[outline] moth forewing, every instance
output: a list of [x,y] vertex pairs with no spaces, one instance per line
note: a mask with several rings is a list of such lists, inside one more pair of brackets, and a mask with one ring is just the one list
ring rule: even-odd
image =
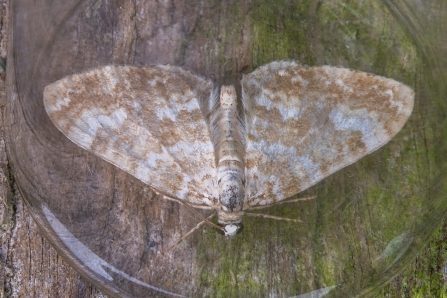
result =
[[246,187],[247,197],[246,204],[251,207],[271,204],[288,198],[310,187],[336,171],[349,165],[387,143],[402,128],[413,110],[414,92],[407,86],[394,80],[344,68],[327,66],[315,67],[306,67],[291,61],[279,61],[265,65],[244,76],[241,83],[246,125],[247,142],[246,151]]

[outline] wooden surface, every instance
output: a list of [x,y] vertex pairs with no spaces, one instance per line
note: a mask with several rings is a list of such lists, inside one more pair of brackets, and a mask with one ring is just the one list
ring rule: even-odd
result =
[[[78,274],[56,251],[44,237],[30,214],[30,210],[17,189],[14,177],[10,175],[10,163],[6,156],[3,134],[4,125],[2,121],[2,138],[0,144],[0,161],[1,165],[0,176],[0,277],[0,297],[107,297]],[[6,61],[6,53],[9,29],[10,1],[2,1],[0,5],[1,30],[0,49],[0,57]],[[4,115],[5,93],[5,72],[1,69],[1,95],[2,119]]]
[[[318,35],[323,29],[311,21],[314,31],[307,31],[306,41],[313,45],[305,50],[293,48],[284,50],[284,45],[279,44],[267,49],[258,35],[254,46],[251,39],[249,13],[257,8],[250,2],[201,3],[197,6],[179,2],[163,5],[148,1],[138,6],[126,1],[112,3],[98,2],[47,7],[29,16],[41,21],[41,27],[27,36],[14,36],[16,44],[24,46],[10,51],[9,56],[28,57],[8,66],[8,71],[16,75],[7,77],[12,104],[5,121],[8,127],[9,159],[21,162],[10,163],[3,154],[0,160],[6,170],[0,176],[2,205],[1,266],[0,278],[3,282],[3,297],[105,297],[70,267],[83,267],[75,258],[69,258],[70,264],[63,260],[37,229],[36,221],[43,232],[65,255],[70,254],[48,226],[40,204],[47,204],[90,248],[115,265],[144,279],[145,258],[152,248],[162,248],[187,231],[198,221],[188,210],[154,196],[148,187],[105,162],[83,151],[61,136],[44,113],[40,93],[46,84],[66,75],[103,64],[175,64],[214,80],[220,84],[238,84],[242,73],[275,59],[297,59],[318,64],[327,63]],[[266,294],[300,293],[335,284],[338,279],[312,280],[291,289],[280,285],[294,283],[286,277],[280,261],[290,263],[288,252],[300,249],[294,257],[310,256],[302,264],[298,277],[330,275],[315,252],[323,252],[326,244],[319,242],[325,214],[336,207],[360,203],[354,193],[367,194],[369,165],[404,151],[407,145],[401,141],[395,142],[390,153],[387,149],[360,166],[354,166],[317,188],[322,202],[327,192],[337,197],[348,196],[350,201],[332,200],[330,207],[313,203],[300,206],[294,215],[307,221],[305,228],[291,228],[280,223],[248,222],[250,232],[231,242],[225,242],[209,230],[194,235],[175,252],[175,260],[194,260],[183,266],[185,271],[177,273],[175,280],[162,280],[167,272],[160,270],[154,280],[176,290],[203,296],[196,288],[207,288],[203,281],[223,278],[221,292],[231,296]],[[249,284],[252,280],[240,280],[241,276],[231,270],[234,261],[244,265],[270,269],[252,278],[265,278],[269,283],[257,293]],[[364,234],[341,224],[362,246],[367,238]],[[307,8],[307,21],[315,18],[319,8],[316,1]],[[189,270],[200,270],[202,279],[189,281]],[[35,213],[35,222],[20,194],[24,194]],[[369,258],[359,248],[359,255],[353,255],[360,264]],[[291,231],[302,238],[288,242]],[[347,213],[346,208],[333,216],[340,219]],[[141,263],[131,262],[135,254],[143,259]],[[156,266],[170,266],[169,262],[162,260]],[[276,210],[282,215],[291,211],[287,209]],[[260,259],[255,250],[261,251],[265,259]],[[213,288],[212,296],[217,296],[219,289]],[[138,293],[138,289],[127,288],[128,292]],[[84,276],[93,273],[85,267]],[[276,30],[295,30],[278,26]],[[365,281],[357,281],[357,290]],[[357,272],[368,269],[362,265]],[[143,239],[149,233],[153,238]],[[129,242],[129,233],[135,241]],[[19,181],[20,191],[14,181]],[[236,289],[228,292],[228,286]],[[333,237],[344,236],[333,233]],[[125,264],[127,254],[129,265]],[[340,58],[341,64],[347,61]]]

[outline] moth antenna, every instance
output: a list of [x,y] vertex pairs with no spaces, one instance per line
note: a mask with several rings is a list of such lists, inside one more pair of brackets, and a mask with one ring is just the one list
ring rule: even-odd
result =
[[179,244],[195,231],[197,230],[208,221],[212,219],[216,214],[216,212],[213,212],[210,216],[200,222],[193,228],[187,233],[184,235],[177,241],[162,253],[164,255],[165,255]]
[[[164,255],[165,255],[171,250],[179,244],[191,234],[196,230],[200,228],[203,224],[208,224],[215,228],[219,230],[224,231],[224,228],[211,222],[210,220],[216,215],[216,211],[214,211],[211,215],[206,218],[201,215],[195,208],[191,206],[187,203],[179,200],[172,200],[179,203],[183,205],[189,210],[201,219],[203,219],[198,224],[187,233],[181,237],[181,238],[162,253]],[[163,195],[163,197],[167,197],[165,196]]]
[[299,223],[303,223],[303,221],[302,220],[286,218],[269,215],[266,214],[250,213],[245,212],[244,215],[247,215],[253,217],[258,217],[272,219],[285,221]]
[[[183,201],[175,199],[173,199],[165,195],[161,194],[157,192],[159,194],[163,196],[163,198],[179,203],[183,205],[189,210],[197,216],[203,221],[204,221],[213,227],[219,230],[223,230],[225,229],[213,223],[208,220],[203,216],[196,210],[195,209],[196,207],[194,207],[187,203]],[[208,208],[201,208],[204,209],[210,209]],[[200,208],[200,206],[199,206],[196,208]]]
[[186,202],[182,202],[187,209],[188,209],[201,219],[206,223],[219,230],[225,231],[224,230],[224,228],[217,225],[211,222],[200,214],[200,213],[188,204]]
[[[184,202],[182,200],[170,197],[161,193],[157,192],[156,190],[152,189],[156,194],[161,196],[165,199],[171,201],[176,202],[180,204],[184,204]],[[216,207],[210,206],[199,205],[191,204],[190,202],[189,206],[196,209],[210,210],[214,210],[215,208]]]

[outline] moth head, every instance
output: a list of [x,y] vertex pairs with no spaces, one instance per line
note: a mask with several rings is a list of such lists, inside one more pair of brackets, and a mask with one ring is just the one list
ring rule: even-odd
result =
[[220,225],[220,224],[218,225],[224,228],[221,230],[217,230],[217,232],[223,235],[230,237],[234,236],[242,232],[243,228],[243,223],[241,222],[242,223],[234,224]]
[[243,228],[242,218],[244,213],[243,211],[234,212],[221,210],[220,208],[217,213],[218,217],[218,225],[222,227],[224,229],[220,230],[216,230],[221,234],[227,236],[234,236],[242,232]]

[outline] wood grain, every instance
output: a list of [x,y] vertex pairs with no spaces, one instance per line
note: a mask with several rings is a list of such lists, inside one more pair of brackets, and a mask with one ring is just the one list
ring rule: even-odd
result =
[[[201,220],[182,206],[155,196],[147,186],[107,163],[82,150],[61,135],[51,123],[43,108],[42,93],[45,86],[64,76],[106,64],[126,64],[140,66],[152,64],[174,64],[222,84],[236,84],[236,91],[243,73],[274,60],[293,59],[312,65],[327,64],[349,66],[387,76],[411,85],[414,76],[412,51],[398,45],[402,35],[382,36],[400,31],[394,23],[389,25],[392,30],[382,30],[384,21],[369,31],[371,18],[349,21],[357,27],[360,38],[354,42],[339,32],[346,24],[335,24],[334,11],[342,21],[356,15],[328,8],[322,13],[322,1],[298,1],[292,5],[285,1],[270,5],[263,1],[204,1],[141,1],[58,1],[54,2],[18,0],[11,3],[14,14],[9,38],[11,42],[8,55],[7,102],[5,120],[8,153],[7,174],[0,176],[0,186],[9,185],[11,189],[0,193],[4,207],[0,212],[2,222],[0,276],[4,297],[100,297],[104,295],[83,279],[104,285],[105,293],[119,297],[118,288],[132,296],[164,296],[131,284],[114,274],[119,286],[113,288],[107,281],[96,278],[90,268],[73,257],[51,228],[42,210],[45,203],[65,226],[102,259],[136,278],[153,282],[173,291],[195,296],[259,297],[263,295],[282,296],[302,293],[344,282],[344,293],[357,293],[367,285],[380,284],[397,272],[393,269],[382,275],[373,275],[389,266],[394,259],[383,258],[376,262],[387,245],[398,235],[405,240],[405,231],[424,214],[417,206],[432,206],[430,201],[423,201],[428,170],[425,160],[413,162],[415,146],[418,156],[429,156],[431,140],[423,139],[421,130],[404,129],[402,135],[372,156],[327,179],[309,191],[318,195],[318,200],[311,200],[288,207],[276,207],[266,212],[272,215],[302,219],[301,225],[257,218],[247,219],[244,232],[228,242],[209,227],[199,229],[173,251],[173,260],[152,259],[154,248],[168,247]],[[392,47],[386,48],[382,40],[393,40]],[[418,115],[426,107],[419,105],[414,112]],[[418,182],[406,183],[408,175]],[[409,127],[427,127],[421,122]],[[180,270],[173,261],[182,260]],[[82,278],[72,267],[84,272]],[[25,206],[21,193],[29,204]],[[356,3],[348,8],[355,11]],[[395,57],[406,57],[403,62]]]

